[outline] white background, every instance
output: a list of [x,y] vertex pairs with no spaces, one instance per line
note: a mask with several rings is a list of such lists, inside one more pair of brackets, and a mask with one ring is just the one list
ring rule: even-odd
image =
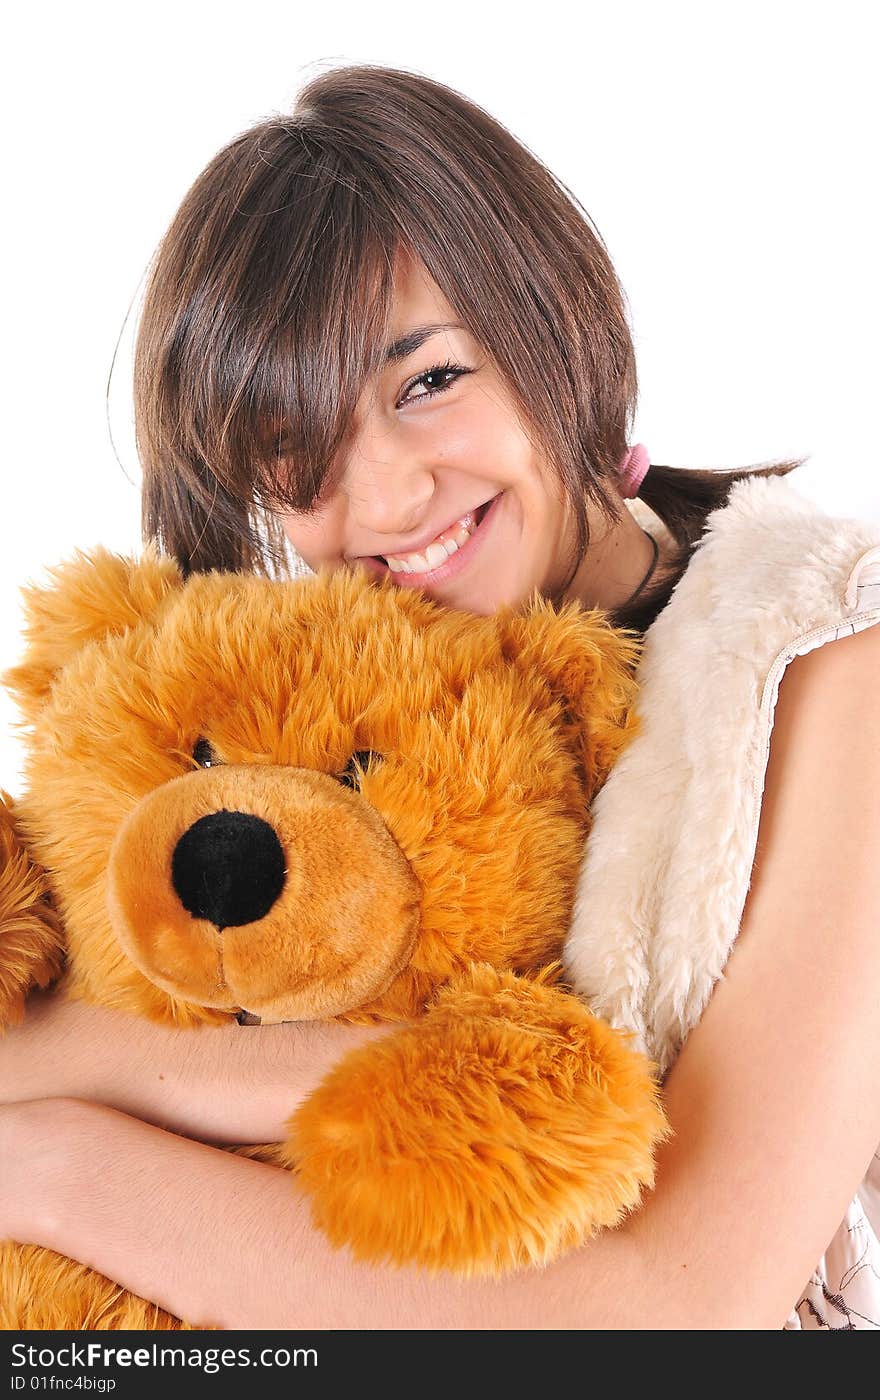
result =
[[[130,424],[130,350],[143,272],[187,186],[218,148],[254,121],[290,108],[298,88],[316,72],[346,62],[377,62],[417,69],[462,91],[503,122],[556,172],[586,206],[610,249],[630,302],[641,388],[635,440],[645,441],[654,460],[682,466],[733,466],[810,454],[797,488],[835,513],[880,518],[880,487],[875,436],[878,306],[876,197],[877,53],[873,3],[635,3],[545,3],[525,9],[525,29],[510,3],[317,6],[262,1],[182,3],[31,5],[7,19],[3,122],[4,420],[0,570],[0,669],[15,660],[19,651],[17,586],[75,549],[100,542],[124,552],[139,547],[139,477]],[[0,785],[15,793],[20,781],[12,705],[0,695]],[[106,383],[121,335],[109,396]]]

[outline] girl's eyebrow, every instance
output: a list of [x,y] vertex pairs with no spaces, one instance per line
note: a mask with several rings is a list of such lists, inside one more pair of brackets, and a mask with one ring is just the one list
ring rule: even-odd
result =
[[438,331],[452,329],[466,329],[461,324],[453,322],[427,324],[414,328],[387,346],[385,353],[385,364],[391,363],[403,360],[420,348],[426,339]]

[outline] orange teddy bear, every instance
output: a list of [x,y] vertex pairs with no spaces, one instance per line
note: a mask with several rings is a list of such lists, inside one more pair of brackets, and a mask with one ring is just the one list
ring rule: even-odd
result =
[[[0,805],[0,1023],[20,1020],[29,988],[58,978],[65,994],[177,1025],[326,1018],[400,1026],[346,1056],[291,1118],[287,1142],[246,1152],[291,1168],[292,1188],[309,1194],[316,1225],[360,1258],[487,1274],[548,1261],[623,1216],[653,1179],[653,1151],[667,1131],[652,1065],[560,984],[558,959],[568,926],[593,797],[634,729],[636,640],[573,603],[557,610],[536,595],[526,609],[475,618],[356,570],[289,582],[218,572],[188,577],[150,548],[136,561],[99,550],[58,567],[50,585],[26,590],[27,646],[23,662],[5,677],[30,725],[24,799]],[[82,1267],[44,1250],[7,1244],[0,1249],[0,1319],[6,1327],[78,1327],[104,1309],[105,1325],[172,1328],[180,1324]]]

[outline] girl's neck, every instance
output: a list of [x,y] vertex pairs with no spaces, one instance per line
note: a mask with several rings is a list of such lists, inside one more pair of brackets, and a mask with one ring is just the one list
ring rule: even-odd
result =
[[652,569],[655,551],[651,536],[638,524],[628,508],[624,508],[620,519],[599,538],[594,538],[565,590],[564,600],[577,600],[587,607],[615,611],[629,601],[638,589],[642,593],[656,584],[667,563],[662,543]]

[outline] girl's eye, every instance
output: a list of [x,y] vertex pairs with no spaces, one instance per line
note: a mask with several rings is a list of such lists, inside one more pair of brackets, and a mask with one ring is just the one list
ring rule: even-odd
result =
[[[431,368],[409,382],[400,401],[401,404],[430,398],[445,391],[460,377],[472,371],[451,361]],[[410,397],[411,390],[419,385],[425,385],[425,392]]]

